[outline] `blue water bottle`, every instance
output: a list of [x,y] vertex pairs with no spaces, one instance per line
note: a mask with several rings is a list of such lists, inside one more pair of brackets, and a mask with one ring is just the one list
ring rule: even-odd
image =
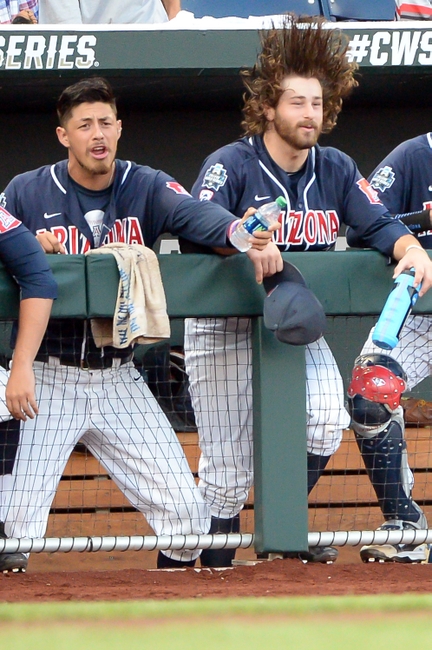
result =
[[394,286],[387,299],[373,333],[372,340],[375,345],[386,350],[391,350],[396,346],[399,340],[399,336],[406,319],[417,300],[421,285],[415,288],[413,286],[415,271],[413,268],[408,271],[404,271],[394,280]]

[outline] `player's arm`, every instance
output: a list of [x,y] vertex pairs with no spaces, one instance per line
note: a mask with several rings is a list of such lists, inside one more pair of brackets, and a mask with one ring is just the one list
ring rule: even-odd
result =
[[[250,238],[252,246],[246,253],[246,254],[253,264],[257,283],[261,284],[264,278],[270,276],[283,269],[283,261],[279,250],[272,240],[273,232],[281,227],[281,223],[276,223],[271,225],[267,231],[260,231]],[[256,212],[256,208],[249,208],[244,215],[241,222],[245,221],[247,218]],[[261,235],[268,235],[261,240],[264,245],[260,246],[253,243],[255,239],[259,239]],[[230,249],[223,249],[217,252],[224,254]]]
[[33,362],[38,351],[48,323],[52,305],[52,299],[34,298],[29,298],[21,301],[18,325],[18,333],[11,366],[10,376],[6,388],[6,405],[13,417],[25,421],[28,417],[33,418],[38,412],[38,407],[35,398],[35,382],[33,370]]
[[57,285],[44,253],[34,236],[16,219],[9,231],[0,235],[0,252],[1,260],[19,285],[21,294],[17,339],[15,343],[10,377],[6,389],[6,403],[13,417],[24,420],[28,417],[33,417],[37,410],[34,392],[34,378],[32,366],[48,322],[53,300],[57,297]]
[[167,13],[169,20],[173,19],[179,12],[181,9],[181,1],[179,0],[162,0],[162,2]]
[[417,212],[413,212],[401,214],[397,214],[391,215],[395,218],[399,220],[407,226],[414,234],[419,233],[425,232],[432,229],[432,210],[427,209]]
[[415,277],[414,286],[422,285],[418,296],[424,295],[432,286],[432,263],[427,252],[422,248],[416,238],[411,235],[405,235],[398,239],[395,243],[393,251],[393,258],[399,262],[394,271],[393,278],[397,277],[403,270],[415,269]]
[[[243,167],[243,162],[241,157],[237,159],[235,150],[229,147],[225,147],[210,156],[205,160],[192,189],[192,195],[200,200],[203,204],[208,202],[216,203],[244,221],[252,214],[256,212],[256,208],[250,206],[243,215],[239,210],[239,198],[242,194],[249,178]],[[272,241],[274,231],[281,227],[278,223],[270,227],[269,231],[259,231],[249,238],[252,246],[246,253],[254,266],[256,282],[261,283],[265,277],[283,269],[283,262],[278,248]],[[238,250],[228,247],[214,247],[215,252],[222,255],[231,255],[237,253]]]
[[[418,212],[413,212],[401,214],[389,214],[390,217],[401,222],[403,224],[408,227],[413,234],[417,234],[428,231],[432,228],[432,210],[423,210]],[[353,248],[361,248],[368,247],[367,243],[363,240],[353,228],[348,227],[346,233],[346,237],[348,245]]]

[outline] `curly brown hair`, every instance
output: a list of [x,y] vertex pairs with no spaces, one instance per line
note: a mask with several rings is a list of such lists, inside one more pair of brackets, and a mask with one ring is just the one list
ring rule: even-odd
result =
[[316,78],[320,81],[323,91],[323,133],[329,133],[335,125],[342,106],[342,102],[358,84],[353,75],[358,68],[357,64],[348,62],[347,53],[349,39],[337,29],[326,27],[324,17],[297,16],[287,13],[280,28],[275,27],[261,32],[261,50],[254,68],[240,72],[247,91],[244,95],[243,121],[242,126],[246,135],[255,135],[264,133],[268,124],[265,114],[266,107],[276,108],[282,93],[281,83],[286,76],[293,75],[309,78]]

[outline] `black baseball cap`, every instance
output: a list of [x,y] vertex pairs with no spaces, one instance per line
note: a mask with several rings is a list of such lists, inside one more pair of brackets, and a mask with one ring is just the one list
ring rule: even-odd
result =
[[306,345],[317,340],[324,334],[326,327],[326,317],[322,305],[312,291],[307,287],[303,276],[298,268],[285,260],[283,270],[267,278],[263,282],[267,295],[264,301],[263,313],[265,326],[274,332],[277,339],[282,342],[293,345]]

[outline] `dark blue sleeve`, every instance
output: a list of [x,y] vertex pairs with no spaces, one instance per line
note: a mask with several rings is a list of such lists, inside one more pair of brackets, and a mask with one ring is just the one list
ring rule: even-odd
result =
[[227,237],[229,227],[236,218],[235,216],[222,207],[207,201],[201,202],[194,198],[187,192],[173,179],[163,172],[159,172],[154,185],[152,210],[154,217],[157,221],[159,230],[180,236],[193,242],[212,247],[226,247],[229,243]]
[[0,258],[2,262],[18,283],[21,289],[21,299],[38,298],[53,299],[57,298],[57,285],[46,256],[37,240],[28,230],[23,224],[6,232],[0,233]]
[[404,142],[387,155],[371,174],[369,179],[372,186],[388,209],[390,213],[394,214],[407,212],[415,210],[421,210],[423,197],[418,195],[419,204],[412,208],[410,202],[410,197],[414,187],[412,173],[413,171],[407,146]]
[[353,161],[353,170],[348,179],[345,191],[345,222],[348,227],[347,232],[347,241],[350,246],[354,245],[373,248],[388,256],[392,256],[395,243],[402,236],[411,234],[410,230],[401,222],[391,217],[386,206],[383,205],[377,193],[360,173]]

